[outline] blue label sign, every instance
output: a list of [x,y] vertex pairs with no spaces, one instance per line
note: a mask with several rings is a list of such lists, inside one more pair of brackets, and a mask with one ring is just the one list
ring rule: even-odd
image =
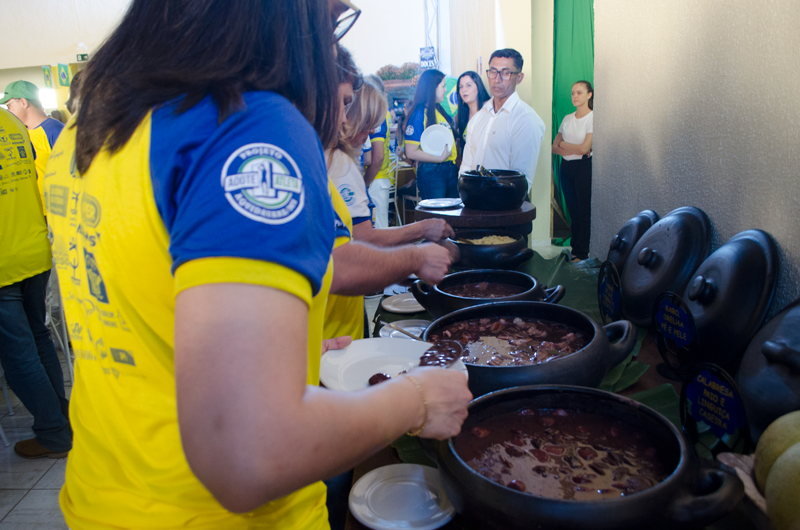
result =
[[722,381],[707,370],[702,370],[688,384],[686,391],[686,396],[689,401],[689,413],[695,421],[704,423],[709,426],[712,433],[720,439],[726,434],[733,434],[745,426],[745,415],[741,400],[737,392],[728,384]]
[[664,338],[669,339],[681,348],[685,348],[695,340],[695,330],[692,317],[681,305],[674,303],[674,300],[667,297],[660,299],[656,317],[656,322],[657,330]]

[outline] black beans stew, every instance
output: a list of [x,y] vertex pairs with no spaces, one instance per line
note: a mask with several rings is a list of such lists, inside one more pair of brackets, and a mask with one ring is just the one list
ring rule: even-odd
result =
[[547,362],[573,353],[585,347],[588,341],[584,334],[578,330],[564,324],[533,318],[494,317],[468,320],[450,324],[428,338],[434,345],[444,340],[459,342],[466,348],[461,358],[464,363],[493,366],[522,366]]
[[527,289],[521,286],[503,283],[479,282],[481,283],[470,283],[444,288],[442,290],[447,293],[456,296],[470,298],[498,298],[516,295],[525,292]]
[[460,433],[454,441],[456,451],[467,464],[483,476],[503,486],[533,495],[555,499],[594,500],[631,495],[649,488],[664,480],[670,473],[658,453],[650,437],[616,420],[596,415],[562,410],[524,410],[503,414],[483,421],[469,431]]

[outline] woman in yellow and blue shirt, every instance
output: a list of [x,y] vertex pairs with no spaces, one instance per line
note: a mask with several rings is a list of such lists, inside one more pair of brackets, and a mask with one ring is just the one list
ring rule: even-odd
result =
[[469,396],[463,375],[446,370],[417,370],[376,387],[346,394],[318,388],[323,314],[332,277],[331,253],[336,226],[322,148],[334,138],[337,126],[337,86],[332,31],[347,5],[338,0],[133,0],[121,23],[88,64],[75,125],[64,129],[47,166],[49,195],[68,197],[68,208],[51,213],[55,257],[77,365],[70,410],[74,439],[59,503],[72,530],[117,529],[328,529],[323,478],[342,472],[410,429],[441,439],[458,433]]
[[441,106],[445,93],[445,75],[437,70],[426,70],[419,78],[414,98],[414,103],[403,125],[406,157],[418,163],[416,171],[417,186],[422,199],[446,198],[458,198],[458,170],[455,164],[457,153],[455,144],[445,147],[442,153],[435,155],[424,152],[420,145],[422,135],[425,129],[432,125],[439,124],[452,129],[452,124]]

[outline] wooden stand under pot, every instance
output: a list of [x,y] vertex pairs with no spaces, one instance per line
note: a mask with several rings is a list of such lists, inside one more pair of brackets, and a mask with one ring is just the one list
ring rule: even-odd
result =
[[415,221],[427,219],[444,219],[452,228],[495,228],[521,224],[533,221],[536,217],[536,209],[529,201],[524,201],[521,207],[513,210],[505,210],[495,211],[471,209],[466,207],[445,209],[427,209],[417,206],[415,210]]

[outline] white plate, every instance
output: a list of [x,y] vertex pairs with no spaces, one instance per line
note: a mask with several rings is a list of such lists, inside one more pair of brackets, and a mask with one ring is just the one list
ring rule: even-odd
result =
[[456,207],[463,206],[462,200],[459,198],[439,198],[437,199],[427,199],[419,201],[418,206],[422,208],[433,209],[443,209]]
[[[392,324],[409,332],[418,336],[422,336],[423,332],[432,322],[428,320],[412,319],[392,322]],[[379,330],[380,337],[389,338],[399,338],[412,340],[410,337],[388,326],[384,326]]]
[[382,300],[381,305],[386,311],[403,314],[410,314],[425,311],[424,307],[418,303],[411,292],[391,296]]
[[454,144],[454,138],[451,129],[441,124],[435,124],[425,129],[421,135],[420,144],[423,152],[437,156],[441,156],[446,146],[451,149]]
[[[342,349],[329,351],[322,356],[320,367],[320,381],[330,390],[351,391],[360,390],[369,387],[369,378],[378,373],[384,373],[394,378],[404,370],[409,371],[419,365],[419,357],[433,345],[426,342],[392,338],[371,338],[353,341],[350,345]],[[466,376],[468,370],[460,359],[447,369],[461,370]]]
[[378,468],[365,475],[354,484],[349,497],[350,510],[358,521],[374,530],[396,530],[400,529],[431,530],[441,527],[452,519],[455,510],[447,498],[437,470],[431,467],[412,464],[396,464]]

